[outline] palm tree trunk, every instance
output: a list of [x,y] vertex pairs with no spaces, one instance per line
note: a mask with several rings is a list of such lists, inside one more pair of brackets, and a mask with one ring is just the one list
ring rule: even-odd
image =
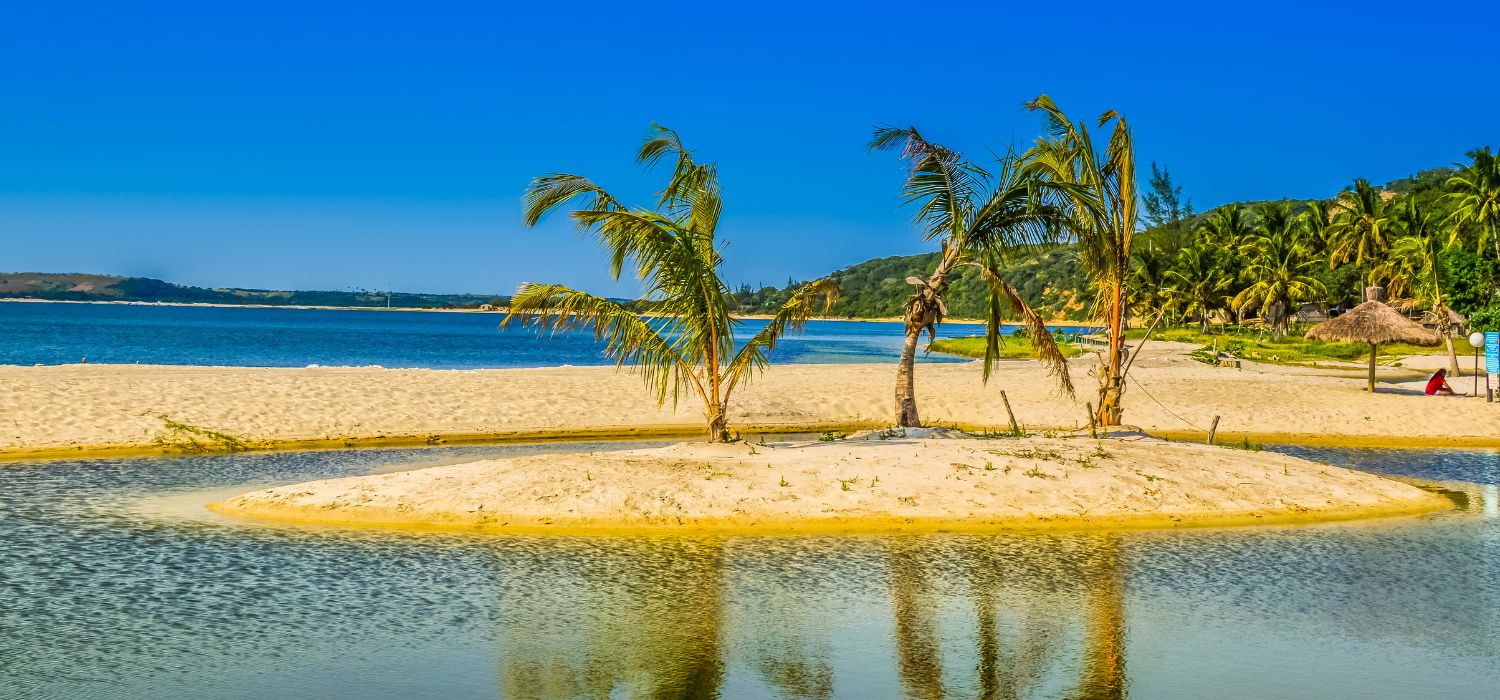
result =
[[908,319],[903,347],[898,368],[895,394],[898,410],[898,427],[921,427],[914,394],[914,362],[916,347],[921,335],[922,329],[914,319]]
[[1123,326],[1123,284],[1114,284],[1111,293],[1109,317],[1109,351],[1101,380],[1099,394],[1098,421],[1102,426],[1114,426],[1120,424],[1122,410],[1120,399],[1123,392],[1124,378],[1121,373],[1124,349]]
[[727,417],[725,407],[720,406],[711,410],[707,415],[708,425],[708,440],[711,443],[722,442],[728,442],[730,437],[727,427]]
[[941,323],[942,317],[941,295],[946,291],[946,276],[960,259],[957,247],[947,250],[933,273],[925,282],[925,288],[919,288],[915,296],[908,306],[905,318],[906,333],[897,373],[896,395],[898,414],[897,426],[903,428],[921,426],[916,406],[914,386],[914,362],[916,346],[924,329]]

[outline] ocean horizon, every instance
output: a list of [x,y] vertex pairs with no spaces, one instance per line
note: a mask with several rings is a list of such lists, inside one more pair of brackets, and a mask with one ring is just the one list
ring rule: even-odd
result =
[[[413,310],[253,307],[28,301],[0,301],[0,326],[7,341],[0,348],[0,365],[47,365],[79,363],[281,367],[367,367],[443,369],[475,369],[613,365],[590,332],[569,332],[541,335],[529,328],[499,329],[499,313],[441,313]],[[902,341],[902,323],[891,321],[814,320],[802,332],[785,335],[772,355],[773,363],[848,363],[897,361]],[[938,328],[940,339],[981,334],[982,325],[955,323]],[[765,319],[741,319],[736,331],[742,342],[765,326]],[[961,362],[964,358],[919,352],[919,362]]]

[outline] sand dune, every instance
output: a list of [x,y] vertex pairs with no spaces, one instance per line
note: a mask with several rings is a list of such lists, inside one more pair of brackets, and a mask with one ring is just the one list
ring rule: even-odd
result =
[[1211,525],[1321,520],[1429,511],[1448,506],[1448,501],[1408,485],[1371,475],[1281,455],[1151,439],[1025,438],[975,439],[948,430],[871,434],[840,441],[758,444],[682,443],[665,448],[521,457],[297,484],[238,496],[210,505],[217,512],[307,523],[392,526],[508,532],[613,533],[625,531],[870,532],[942,529],[985,530],[1020,528]]
[[[701,409],[689,401],[659,409],[637,377],[605,366],[502,370],[398,370],[371,368],[255,368],[110,365],[0,366],[0,452],[12,454],[108,445],[150,447],[154,441],[212,443],[212,439],[170,430],[161,418],[222,433],[246,442],[371,440],[398,437],[418,442],[433,436],[537,434],[589,431],[611,434],[698,430]],[[1385,369],[1392,377],[1375,396],[1364,393],[1359,371],[1248,365],[1242,369],[1213,368],[1186,357],[1183,345],[1151,344],[1135,366],[1125,401],[1124,422],[1154,433],[1201,433],[1218,414],[1220,434],[1309,440],[1390,441],[1417,444],[1500,443],[1500,406],[1479,400],[1420,396],[1421,377],[1409,370]],[[817,428],[836,425],[879,426],[892,421],[894,366],[884,364],[855,365],[777,365],[735,396],[731,427]],[[922,417],[930,423],[999,426],[1008,422],[998,394],[1005,389],[1020,421],[1037,429],[1087,427],[1084,402],[1092,399],[1091,359],[1073,362],[1078,397],[1061,397],[1052,381],[1032,362],[1004,362],[987,386],[976,363],[929,365],[918,368],[917,385]],[[1470,384],[1465,377],[1454,383],[1462,390]]]

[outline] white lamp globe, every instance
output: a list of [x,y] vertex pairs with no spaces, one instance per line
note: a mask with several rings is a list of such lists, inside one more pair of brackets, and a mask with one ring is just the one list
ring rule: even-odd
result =
[[1481,332],[1474,332],[1469,335],[1468,339],[1471,346],[1478,348],[1482,347],[1484,342],[1484,334]]

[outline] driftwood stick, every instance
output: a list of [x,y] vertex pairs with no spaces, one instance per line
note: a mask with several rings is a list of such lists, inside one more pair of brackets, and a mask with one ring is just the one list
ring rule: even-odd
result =
[[1215,415],[1212,421],[1211,426],[1207,434],[1206,444],[1213,445],[1216,432],[1221,416]]
[[1086,403],[1086,407],[1088,412],[1091,438],[1098,439],[1096,417],[1091,403]]
[[1009,418],[1009,422],[1012,434],[1017,436],[1021,435],[1021,431],[1005,391],[1001,389],[1000,394],[1004,407],[1007,412]]

